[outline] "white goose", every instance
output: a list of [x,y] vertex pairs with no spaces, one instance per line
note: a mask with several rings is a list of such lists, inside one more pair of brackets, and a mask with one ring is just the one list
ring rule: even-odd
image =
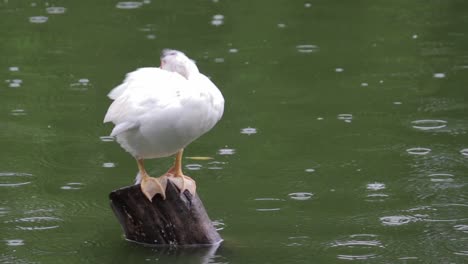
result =
[[[141,182],[141,190],[150,201],[158,192],[165,200],[165,191],[168,177],[172,180],[182,192],[187,189],[194,195],[196,187],[195,182],[189,177],[182,174],[182,157],[183,149],[190,143],[211,129],[221,118],[224,108],[224,98],[216,86],[204,75],[200,73],[195,63],[182,52],[175,50],[163,50],[160,68],[141,68],[128,74],[122,84],[113,89],[107,96],[113,100],[104,118],[104,123],[111,122],[115,124],[110,136],[115,136],[119,144],[137,160],[139,172],[136,183]],[[149,176],[144,167],[143,160],[169,156],[177,153],[174,165],[166,174],[158,178],[153,178]]]

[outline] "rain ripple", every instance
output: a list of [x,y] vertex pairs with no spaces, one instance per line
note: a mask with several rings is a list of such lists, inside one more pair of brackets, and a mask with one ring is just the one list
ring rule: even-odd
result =
[[114,142],[115,140],[116,139],[112,136],[101,136],[100,139],[102,142]]
[[220,14],[217,14],[213,16],[211,23],[214,26],[220,26],[224,24],[224,16]]
[[85,78],[81,78],[76,82],[70,84],[70,89],[76,91],[87,91],[91,86],[89,79]]
[[62,14],[66,12],[66,8],[62,7],[49,7],[45,9],[48,14]]
[[276,198],[257,198],[254,200],[264,204],[268,204],[268,206],[263,206],[259,208],[257,207],[255,210],[259,212],[279,211],[281,210],[281,208],[273,205],[273,206],[270,204],[283,201],[282,199]]
[[399,215],[395,216],[389,216],[381,217],[380,220],[383,225],[388,226],[399,226],[411,223],[417,221],[417,218],[416,218],[412,216]]
[[257,133],[257,129],[255,128],[248,127],[246,128],[241,129],[241,132],[239,133],[249,135],[255,134]]
[[9,83],[9,87],[12,88],[17,88],[21,86],[23,81],[20,79],[15,79],[11,80],[6,80],[7,83]]
[[13,222],[17,223],[17,224],[16,228],[20,230],[43,230],[54,229],[59,227],[60,226],[55,223],[63,221],[61,218],[46,216],[35,216],[33,217],[26,217],[18,219]]
[[40,24],[44,23],[48,21],[48,17],[44,16],[33,16],[29,18],[29,22],[32,23],[36,24]]
[[144,4],[140,2],[129,1],[127,2],[119,2],[116,4],[116,8],[121,9],[135,9],[139,8]]
[[5,240],[6,245],[9,246],[21,246],[25,244],[24,241],[25,240],[19,239],[12,239],[10,240]]
[[384,199],[388,197],[388,195],[383,193],[379,193],[376,191],[380,191],[386,189],[386,187],[384,183],[374,182],[376,183],[370,183],[366,185],[366,189],[370,192],[372,192],[367,195],[368,198],[370,198],[365,201],[372,202],[380,202],[384,201]]
[[288,194],[289,198],[293,199],[294,200],[298,200],[302,201],[304,200],[308,200],[312,198],[314,194],[313,193],[305,192],[294,192],[296,193],[292,193]]
[[317,45],[307,44],[300,44],[302,45],[297,45],[296,48],[299,53],[314,53],[319,51],[319,47]]
[[30,181],[25,181],[24,178],[33,176],[34,175],[28,173],[8,172],[0,172],[0,187],[17,187],[29,184],[32,182]]
[[468,156],[468,148],[464,148],[466,149],[462,149],[460,152],[462,155],[467,156]]
[[377,236],[372,234],[356,234],[351,236],[346,240],[338,240],[331,243],[330,248],[338,248],[342,251],[350,250],[350,254],[340,252],[337,256],[338,259],[349,260],[364,260],[373,258],[378,257],[379,253],[375,251],[380,249],[385,248],[381,241],[377,240]]
[[425,155],[431,152],[431,149],[427,148],[420,147],[416,147],[414,148],[410,148],[406,150],[408,154],[417,155]]
[[351,123],[352,119],[353,119],[353,115],[351,114],[339,114],[337,117],[338,120],[343,120],[344,122]]
[[218,154],[221,155],[234,155],[236,151],[234,150],[236,149],[226,148],[222,148],[218,150]]
[[413,128],[421,130],[430,130],[443,128],[447,126],[447,121],[443,120],[434,120],[426,119],[424,120],[416,120],[411,122]]
[[61,187],[59,187],[63,190],[77,190],[82,189],[84,185],[83,183],[75,182],[71,182]]

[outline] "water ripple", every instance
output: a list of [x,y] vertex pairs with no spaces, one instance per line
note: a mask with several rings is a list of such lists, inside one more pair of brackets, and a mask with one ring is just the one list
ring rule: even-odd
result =
[[447,126],[447,121],[443,120],[437,120],[425,119],[423,120],[416,120],[411,122],[413,128],[421,130],[431,130],[443,128]]
[[319,51],[319,47],[317,45],[307,44],[300,44],[302,45],[297,45],[296,48],[299,53],[314,53]]
[[32,182],[30,181],[25,181],[24,178],[27,177],[32,177],[33,175],[28,173],[10,172],[0,172],[0,187],[17,187],[29,184]]
[[257,129],[255,128],[248,127],[246,128],[241,129],[241,132],[239,133],[249,135],[255,134],[257,133]]
[[49,7],[45,9],[48,14],[62,14],[66,12],[66,8],[62,7]]
[[425,155],[431,152],[431,149],[427,148],[420,147],[416,147],[414,148],[410,148],[406,150],[408,154],[417,155]]
[[408,224],[417,220],[415,217],[402,215],[398,215],[394,216],[389,216],[381,217],[380,220],[383,225],[388,226],[399,226],[403,225]]
[[[59,222],[64,221],[60,218],[47,216],[35,216],[33,217],[26,217],[15,220],[15,221],[18,225],[15,227],[20,230],[43,230],[54,229],[59,227],[59,225],[55,224],[50,225],[49,223]],[[28,226],[26,225],[30,224],[33,226]]]
[[198,170],[202,169],[203,166],[200,164],[188,164],[184,166],[189,170]]
[[218,154],[221,155],[234,155],[236,151],[234,150],[236,149],[226,148],[222,148],[218,150]]
[[21,246],[25,244],[24,241],[25,240],[19,239],[13,239],[9,240],[4,240],[7,246]]
[[465,156],[468,156],[468,148],[467,148],[460,150],[460,153]]
[[39,24],[47,22],[48,18],[49,17],[43,16],[31,16],[33,17],[29,17],[29,21],[30,23]]
[[343,120],[344,122],[351,123],[352,119],[353,119],[353,115],[351,114],[339,114],[337,117],[338,120]]
[[220,26],[224,24],[224,16],[220,14],[217,14],[213,16],[211,23],[214,26]]
[[60,189],[65,190],[77,190],[82,189],[84,185],[83,183],[75,182],[70,182],[65,185],[60,187]]
[[116,4],[116,8],[121,9],[135,9],[139,8],[144,4],[140,2],[131,1],[127,1],[129,2],[119,2]]
[[312,198],[313,194],[314,193],[304,192],[294,192],[296,193],[292,193],[288,194],[289,198],[293,199],[294,200],[299,200],[303,201],[304,200],[308,200]]
[[[336,240],[330,244],[330,248],[335,248],[341,250],[337,255],[337,259],[352,260],[364,260],[374,258],[379,255],[378,250],[384,248],[385,248],[381,241],[377,240],[377,236],[370,234],[357,234],[349,236],[349,239],[343,240]],[[350,255],[347,252],[343,253],[342,251],[349,251]]]

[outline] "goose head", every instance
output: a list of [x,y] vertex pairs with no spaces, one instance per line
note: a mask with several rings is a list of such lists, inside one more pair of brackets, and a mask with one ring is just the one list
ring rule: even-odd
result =
[[177,72],[188,80],[192,75],[200,73],[194,61],[187,57],[183,52],[175,50],[167,49],[163,49],[161,57],[161,64],[160,68],[168,71]]

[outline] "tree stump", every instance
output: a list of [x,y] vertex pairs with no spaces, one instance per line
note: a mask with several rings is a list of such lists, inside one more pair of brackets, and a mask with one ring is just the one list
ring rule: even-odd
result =
[[178,188],[168,179],[166,191],[166,198],[164,201],[160,195],[156,195],[151,202],[147,199],[141,191],[139,184],[112,191],[109,196],[111,206],[124,231],[126,239],[141,243],[159,245],[210,245],[220,243],[222,240],[212,223],[207,214],[202,203],[197,194],[192,196],[187,190],[181,194]]

